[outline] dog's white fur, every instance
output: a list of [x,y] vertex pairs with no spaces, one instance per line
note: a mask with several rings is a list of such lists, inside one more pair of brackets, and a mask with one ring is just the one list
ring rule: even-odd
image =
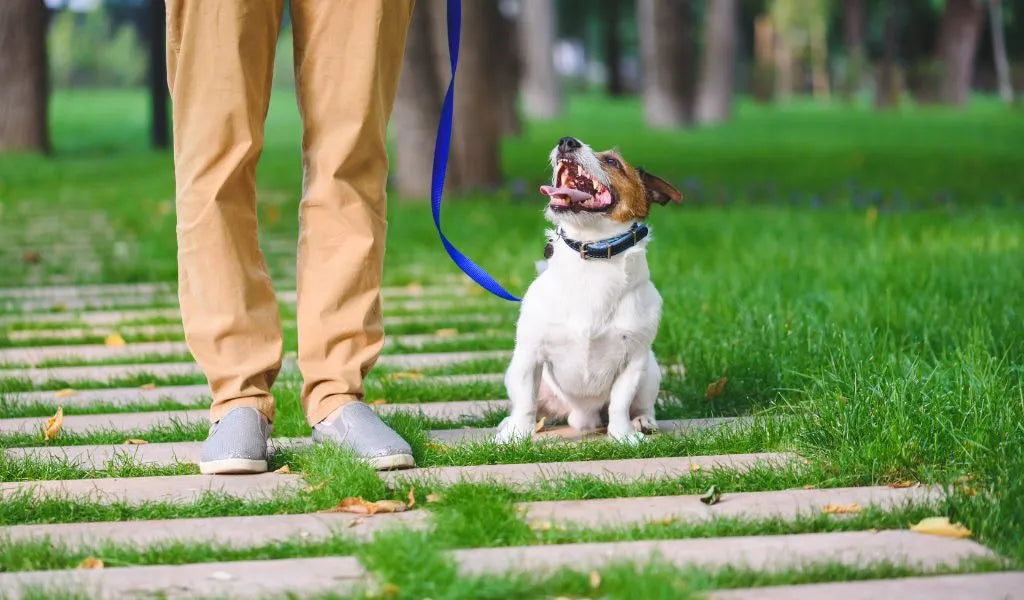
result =
[[[567,416],[570,425],[581,432],[591,431],[601,426],[604,406],[608,409],[607,432],[613,439],[635,444],[644,438],[642,431],[656,429],[654,410],[662,375],[651,348],[660,321],[662,300],[650,279],[646,258],[647,239],[610,259],[584,259],[551,233],[553,252],[546,270],[531,284],[522,301],[513,357],[504,379],[510,403],[510,415],[501,423],[496,438],[499,443],[532,436],[539,410],[546,415]],[[571,239],[593,242],[626,232],[634,224],[615,222],[603,213],[556,212],[549,209],[544,214]],[[576,152],[577,162],[602,183],[608,182],[593,151],[586,146]],[[555,150],[551,154],[552,168],[557,169]]]

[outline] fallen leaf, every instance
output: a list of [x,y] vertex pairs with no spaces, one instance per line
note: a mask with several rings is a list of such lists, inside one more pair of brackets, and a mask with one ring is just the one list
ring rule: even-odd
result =
[[689,466],[689,471],[692,472],[697,472],[701,470],[702,466],[698,463],[690,463]]
[[69,388],[58,390],[54,395],[55,398],[66,398],[71,396],[77,393],[75,389]]
[[383,398],[381,398],[373,400],[371,404],[377,406],[387,404],[387,400]]
[[435,493],[431,493],[426,496],[426,502],[428,503],[432,503],[440,501],[440,496]]
[[76,568],[80,569],[89,570],[96,570],[103,569],[104,565],[103,561],[93,556],[87,556],[78,564]]
[[407,294],[416,296],[423,295],[424,289],[421,283],[415,282],[410,282],[405,288]]
[[822,508],[822,512],[826,514],[855,514],[860,513],[862,509],[859,503],[843,504],[826,503]]
[[416,503],[415,496],[414,491],[415,493],[415,487],[411,487],[409,491],[407,496],[408,500],[406,508],[412,508]]
[[970,530],[958,523],[951,523],[947,517],[929,517],[922,520],[918,523],[910,526],[910,530],[920,533],[955,538],[965,538],[971,535]]
[[266,220],[267,224],[273,225],[277,223],[280,219],[281,215],[281,211],[277,205],[269,204],[271,205],[267,205],[264,211],[264,216]]
[[809,484],[802,487],[806,490],[817,489],[817,486]]
[[352,528],[357,526],[363,523],[366,520],[362,517],[357,517],[350,521],[347,525],[348,528]]
[[157,385],[156,384],[151,382],[152,383],[147,383],[140,386],[139,389],[144,390],[152,390],[156,389]]
[[977,489],[975,487],[965,486],[962,489],[963,493],[971,497],[975,497],[977,493]]
[[385,599],[396,598],[400,592],[400,588],[396,584],[388,582],[380,590],[378,596]]
[[671,525],[677,521],[679,517],[673,516],[672,516],[664,518],[660,520],[661,525],[667,526]]
[[439,338],[448,338],[453,337],[458,335],[458,330],[454,328],[443,328],[435,331],[435,336]]
[[287,474],[291,473],[290,467],[287,463],[279,468],[273,471],[273,473],[282,474]]
[[541,419],[535,424],[535,428],[534,431],[537,432],[541,432],[544,428],[545,423],[546,421],[546,417],[541,417]]
[[44,426],[44,440],[50,440],[55,438],[61,431],[64,413],[62,406],[60,406],[53,417],[48,418]]
[[595,590],[599,588],[601,584],[601,577],[599,571],[591,571],[588,577],[588,581],[591,589]]
[[407,379],[414,380],[422,378],[422,374],[417,372],[398,372],[387,375],[385,378],[389,380],[402,380]]
[[903,481],[898,481],[889,485],[890,488],[908,488],[917,485],[917,482],[910,480],[901,480]]
[[24,263],[31,264],[37,264],[41,261],[41,257],[39,253],[33,250],[25,250],[22,255],[22,259]]
[[308,486],[303,489],[304,492],[309,493],[314,492],[322,488],[326,485],[327,481],[325,480],[317,484],[312,486]]
[[711,383],[707,386],[705,398],[710,399],[720,396],[723,392],[728,380],[724,374],[716,381]]
[[132,445],[144,445],[149,443],[146,440],[142,439],[133,438],[129,438],[124,440],[123,444]]
[[58,303],[53,306],[53,310],[56,312],[64,312],[68,309],[66,303]]
[[373,502],[365,500],[361,497],[349,497],[344,499],[336,506],[320,512],[344,512],[369,515],[374,515],[378,513],[387,513],[402,512],[406,510],[407,506],[404,502],[392,500],[380,500]]
[[105,346],[110,347],[122,347],[126,345],[126,342],[122,336],[118,333],[112,333],[105,338],[104,342]]
[[866,214],[866,219],[869,225],[873,224],[877,221],[878,215],[878,211],[877,207],[873,206],[868,206]]
[[721,497],[721,494],[716,485],[713,484],[700,498],[701,502],[707,505],[713,505],[719,502]]
[[546,520],[534,520],[529,523],[530,529],[534,531],[549,531],[552,527],[551,522]]

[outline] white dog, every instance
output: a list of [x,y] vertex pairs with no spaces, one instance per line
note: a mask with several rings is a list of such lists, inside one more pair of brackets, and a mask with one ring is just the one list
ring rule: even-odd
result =
[[607,432],[613,439],[634,444],[656,428],[654,409],[662,375],[651,348],[660,320],[662,301],[651,281],[646,260],[647,228],[643,223],[652,203],[681,202],[681,193],[665,181],[629,165],[616,151],[597,152],[573,137],[562,138],[550,155],[554,185],[540,188],[551,199],[544,215],[558,228],[549,233],[548,266],[532,284],[523,298],[517,327],[515,351],[505,378],[511,414],[501,423],[496,438],[499,443],[532,436],[539,417],[567,417],[569,425],[584,433],[601,427],[607,407]]

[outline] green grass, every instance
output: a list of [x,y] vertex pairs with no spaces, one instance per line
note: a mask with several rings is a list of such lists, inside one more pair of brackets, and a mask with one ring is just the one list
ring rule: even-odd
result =
[[[638,452],[674,453],[793,448],[810,462],[798,470],[698,473],[682,478],[618,484],[578,476],[516,491],[491,487],[480,493],[505,507],[511,501],[698,493],[712,483],[730,491],[861,485],[909,479],[945,483],[953,491],[943,509],[1020,566],[1024,561],[1024,366],[1024,327],[1020,299],[1024,282],[1024,171],[1016,167],[1024,153],[1024,121],[1014,112],[984,98],[966,111],[916,107],[881,116],[861,107],[797,103],[783,108],[741,103],[736,118],[725,126],[682,132],[655,132],[642,127],[638,101],[574,97],[559,123],[529,122],[522,136],[503,143],[503,165],[511,185],[493,194],[446,200],[443,219],[454,243],[516,292],[526,289],[544,244],[540,197],[519,192],[547,178],[546,154],[559,135],[574,134],[598,147],[619,146],[626,158],[680,185],[688,201],[679,207],[653,209],[649,258],[653,278],[666,303],[655,350],[662,363],[685,363],[688,377],[666,379],[665,390],[679,400],[662,416],[693,417],[756,414],[793,417],[775,429],[655,443]],[[58,93],[54,106],[55,157],[3,156],[0,168],[0,280],[12,286],[57,278],[94,282],[169,281],[176,277],[170,157],[144,149],[145,99],[135,92]],[[212,497],[188,505],[102,506],[11,498],[4,506],[4,523],[176,517],[316,510],[346,495],[401,497],[407,490],[385,490],[376,476],[318,449],[301,468],[326,487],[316,492],[262,503],[230,502]],[[597,596],[583,574],[563,573],[541,581],[522,577],[464,579],[455,577],[433,540],[413,535],[360,548],[360,556],[403,597]],[[295,215],[301,181],[298,120],[292,99],[278,96],[272,102],[259,178],[262,239],[291,242],[296,234]],[[767,577],[746,573],[711,573],[647,565],[643,590],[626,586],[628,568],[604,570],[606,597],[682,597],[721,585],[752,585],[901,574],[891,567],[857,570],[821,568]],[[440,249],[423,199],[392,198],[385,284],[442,283],[457,272]],[[472,464],[617,455],[623,449],[600,443],[553,449],[538,445],[498,448],[484,444],[443,453],[424,443],[422,433],[432,422],[391,420],[415,441],[419,459],[430,464]],[[367,382],[367,398],[401,402],[502,398],[502,385],[442,386],[380,377]],[[49,217],[64,221],[69,238],[93,240],[100,260],[92,271],[48,249],[52,240],[25,240],[18,227],[45,203]],[[515,308],[482,295],[478,303],[496,320],[476,323],[452,316],[388,327],[388,334],[511,330]],[[280,391],[278,433],[306,435],[293,381]],[[465,539],[480,539],[481,519],[508,517],[465,505],[447,524],[452,528],[465,515]],[[274,280],[287,280],[295,265],[291,255],[268,255]],[[5,416],[50,414],[51,409],[0,404]],[[722,394],[707,398],[707,386],[724,374],[729,379]],[[427,483],[416,492],[455,495],[456,489]],[[25,264],[21,252],[38,248],[41,264]],[[295,350],[294,328],[285,333],[287,349]],[[500,535],[522,535],[509,523]],[[28,388],[6,381],[4,392]],[[98,227],[83,216],[104,215]],[[0,346],[23,345],[0,336]],[[115,382],[135,386],[152,379]]]

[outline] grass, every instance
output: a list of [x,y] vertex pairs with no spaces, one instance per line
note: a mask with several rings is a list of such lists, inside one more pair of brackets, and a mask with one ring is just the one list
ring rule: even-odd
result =
[[[767,108],[743,102],[735,119],[724,127],[662,133],[643,128],[636,100],[612,101],[586,96],[573,98],[563,121],[528,123],[522,136],[503,145],[503,166],[511,184],[493,194],[446,200],[443,219],[454,243],[517,293],[526,288],[544,243],[539,198],[519,192],[547,178],[546,153],[559,135],[569,132],[599,147],[618,145],[628,159],[679,184],[688,200],[684,206],[653,210],[649,265],[666,307],[655,350],[662,363],[685,363],[688,377],[666,379],[665,390],[680,401],[667,413],[676,418],[754,414],[792,417],[777,429],[655,443],[633,452],[675,453],[793,448],[810,462],[799,470],[697,473],[681,478],[621,484],[577,477],[514,490],[487,486],[480,497],[505,507],[512,501],[699,493],[713,482],[728,491],[860,485],[910,479],[945,483],[952,493],[942,509],[1019,566],[1024,563],[1024,367],[1024,327],[1019,300],[1024,283],[1024,172],[1015,167],[1024,153],[1024,122],[1010,110],[984,99],[965,111],[917,107],[882,116],[860,107],[807,105]],[[87,282],[173,281],[176,276],[170,157],[144,149],[144,98],[131,92],[79,92],[55,97],[56,157],[4,156],[0,161],[0,282],[21,286],[58,279]],[[768,576],[644,566],[644,590],[626,587],[628,568],[604,570],[601,591],[588,589],[585,574],[564,572],[542,580],[523,576],[474,579],[456,577],[431,539],[414,534],[359,548],[360,557],[402,597],[621,596],[682,597],[721,585],[752,585],[900,574],[885,565],[858,571],[832,567]],[[4,523],[156,518],[316,510],[346,495],[401,497],[407,490],[386,490],[375,476],[320,450],[298,460],[311,480],[329,482],[319,491],[264,503],[230,502],[212,497],[184,506],[103,506],[12,498],[3,511]],[[259,178],[261,239],[293,245],[297,204],[301,175],[297,156],[299,127],[291,98],[273,99]],[[444,283],[456,272],[439,249],[427,207],[419,199],[391,198],[385,284]],[[564,448],[468,446],[444,453],[426,444],[421,433],[435,422],[391,420],[416,441],[418,458],[426,464],[475,464],[622,455],[623,449],[597,443]],[[367,383],[367,398],[403,402],[503,397],[502,385],[448,386],[381,377]],[[72,239],[93,241],[98,257],[90,270],[18,228],[43,202]],[[482,296],[477,301],[495,320],[478,322],[442,314],[389,327],[389,334],[429,333],[448,327],[465,333],[512,329],[515,308]],[[511,539],[523,534],[501,512],[467,504],[445,523],[479,544],[487,517],[505,524],[495,530]],[[279,395],[278,433],[306,435],[294,382],[286,382]],[[289,280],[295,265],[292,255],[274,252],[267,255],[274,280]],[[45,416],[53,409],[0,403],[4,416]],[[417,493],[435,492],[455,503],[456,488],[426,484]],[[724,375],[728,381],[720,394],[708,394],[708,385]],[[20,260],[27,248],[40,251],[39,265]],[[288,329],[285,343],[293,350],[296,333]],[[4,392],[28,388],[6,381]],[[22,345],[0,336],[0,345]]]

